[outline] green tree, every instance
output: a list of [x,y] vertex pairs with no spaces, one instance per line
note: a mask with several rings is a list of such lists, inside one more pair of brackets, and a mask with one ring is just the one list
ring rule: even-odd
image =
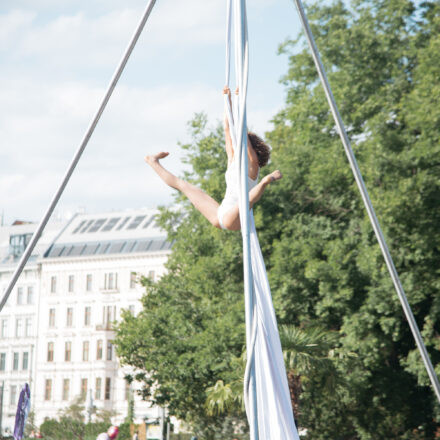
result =
[[29,437],[31,433],[35,433],[38,429],[38,427],[35,422],[35,413],[32,409],[29,413],[26,423],[24,431],[24,436],[25,438]]
[[[133,378],[144,382],[143,396],[154,400],[158,405],[167,407],[170,413],[187,422],[204,438],[222,438],[233,431],[234,420],[243,421],[243,411],[229,415],[228,422],[225,416],[208,415],[205,406],[205,390],[220,378],[229,381],[231,377],[236,378],[237,374],[231,366],[243,350],[244,327],[242,280],[241,243],[240,235],[220,231],[215,229],[201,218],[188,202],[177,195],[185,214],[168,210],[163,211],[160,222],[168,231],[169,239],[174,241],[173,250],[167,264],[168,272],[156,284],[147,279],[141,280],[148,294],[142,298],[143,310],[136,318],[125,312],[115,341],[121,361],[138,369]],[[194,142],[183,146],[195,173],[185,176],[220,200],[224,190],[224,175],[226,163],[223,142],[223,133],[218,129],[210,132],[206,127],[206,119],[201,114],[190,124]]]
[[84,440],[86,431],[85,428],[85,423],[75,419],[66,416],[62,416],[57,420],[53,419],[49,419],[43,422],[40,427],[40,431],[43,436],[48,439],[53,440]]
[[131,440],[132,437],[130,433],[130,423],[125,421],[120,425],[119,426],[119,430],[118,439],[123,440]]
[[46,420],[41,424],[40,429],[41,434],[48,440],[94,440],[99,433],[106,432],[110,425],[110,418],[114,412],[104,410],[96,412],[96,417],[97,421],[92,423],[85,423],[85,415],[84,410],[83,397],[79,396],[69,406],[64,409],[59,411],[57,419],[50,419]]
[[323,395],[333,395],[338,393],[346,384],[338,369],[338,364],[345,362],[355,355],[351,353],[346,353],[342,350],[335,348],[338,342],[339,336],[337,332],[333,332],[322,328],[314,327],[301,329],[293,326],[282,325],[279,330],[285,363],[292,404],[296,420],[302,412],[300,402],[302,392],[310,387]]
[[133,393],[133,390],[130,388],[128,396],[128,400],[127,413],[125,420],[125,422],[129,424],[133,423],[135,415],[134,411],[135,405]]
[[[364,210],[308,51],[304,50],[289,56],[289,71],[284,80],[288,90],[286,106],[274,119],[275,129],[269,134],[274,148],[273,162],[287,170],[288,181],[276,188],[277,197],[262,204],[271,203],[272,209],[265,209],[266,229],[273,239],[270,278],[282,322],[300,324],[309,323],[342,332],[341,349],[358,354],[350,367],[341,371],[349,384],[339,398],[323,397],[310,387],[303,397],[301,421],[314,439],[335,438],[432,438],[438,410],[426,380],[422,380],[423,367]],[[386,1],[351,1],[349,7],[343,2],[309,7],[309,18],[342,115],[347,127],[368,188],[417,319],[425,335],[431,326],[433,336],[438,334],[438,313],[434,318],[438,284],[438,244],[435,231],[439,229],[438,174],[439,138],[424,138],[428,133],[419,125],[422,120],[433,129],[438,118],[439,110],[431,104],[429,114],[407,101],[420,97],[421,84],[439,84],[431,66],[439,66],[437,53],[429,52],[430,71],[423,64],[423,52],[429,49],[435,36],[430,22],[438,12],[438,4],[417,6],[414,2],[403,0]],[[268,226],[281,214],[283,218],[282,226],[273,231]],[[290,47],[298,48],[298,41],[285,44],[283,50],[289,54]],[[438,350],[431,350],[433,361],[439,363]]]
[[[338,339],[337,332],[330,332],[320,328],[301,329],[293,326],[282,325],[279,329],[280,339],[282,346],[293,410],[297,419],[300,412],[300,395],[310,381],[315,389],[319,388],[322,393],[335,393],[340,385],[344,383],[338,371],[336,363],[345,361],[346,357],[352,357],[353,353],[345,354],[334,347]],[[240,378],[231,383],[226,383],[222,380],[218,380],[214,386],[208,388],[206,405],[210,414],[218,413],[219,414],[226,413],[233,408],[243,407],[243,382],[242,378],[246,361],[246,352],[236,361],[242,364],[238,368],[242,373]]]
[[[254,210],[280,325],[292,325],[301,329],[317,327],[338,335],[333,343],[342,360],[333,362],[337,375],[345,380],[338,382],[334,393],[322,393],[322,375],[311,373],[301,390],[299,422],[313,439],[432,439],[438,426],[439,411],[359,195],[309,52],[302,38],[284,43],[281,50],[289,56],[289,69],[283,80],[287,91],[285,107],[273,118],[274,128],[267,136],[273,145],[272,167],[282,169],[285,178],[271,187]],[[316,3],[308,7],[309,19],[365,180],[406,291],[434,363],[440,366],[439,278],[440,256],[440,108],[439,1],[419,3],[407,0],[353,0],[348,2]],[[138,369],[134,377],[144,383],[143,395],[169,408],[171,413],[187,421],[208,438],[219,438],[228,417],[244,420],[239,405],[230,405],[224,415],[209,415],[205,402],[207,388],[214,392],[216,383],[233,384],[241,379],[242,368],[236,362],[243,350],[244,333],[240,234],[213,229],[179,194],[179,211],[163,209],[160,221],[174,243],[166,274],[156,285],[144,279],[143,311],[136,319],[127,313],[118,329],[117,344],[122,361]],[[224,191],[225,158],[221,130],[207,130],[205,118],[198,116],[192,123],[193,141],[184,147],[192,171],[185,176],[220,201]]]

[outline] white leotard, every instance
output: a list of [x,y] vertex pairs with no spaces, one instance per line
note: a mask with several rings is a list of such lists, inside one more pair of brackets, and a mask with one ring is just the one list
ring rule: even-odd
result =
[[[238,192],[239,188],[238,181],[238,168],[234,160],[229,166],[225,174],[226,186],[226,190],[224,198],[220,205],[218,209],[218,218],[220,225],[222,229],[226,229],[223,223],[224,214],[237,205],[239,200]],[[249,191],[253,188],[258,184],[258,174],[256,179],[251,179],[248,175],[248,189]]]

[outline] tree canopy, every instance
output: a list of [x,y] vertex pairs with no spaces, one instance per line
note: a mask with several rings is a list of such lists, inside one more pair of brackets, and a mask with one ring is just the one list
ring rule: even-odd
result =
[[[354,181],[311,58],[302,37],[283,43],[280,51],[289,57],[289,68],[282,80],[287,92],[285,106],[273,119],[274,129],[265,135],[273,147],[270,169],[280,168],[285,176],[278,184],[272,185],[255,208],[256,223],[267,266],[279,324],[306,328],[320,327],[337,335],[334,366],[345,380],[337,383],[335,393],[322,393],[322,374],[312,375],[302,393],[299,423],[312,439],[433,439],[440,413]],[[436,368],[440,374],[440,235],[440,2],[418,2],[406,0],[356,0],[312,4],[307,10],[311,26],[367,186],[410,303]],[[117,344],[121,361],[133,366],[144,385],[144,395],[169,408],[171,413],[193,425],[206,439],[222,437],[232,423],[244,421],[240,406],[231,407],[224,415],[207,415],[206,390],[221,380],[231,384],[242,376],[241,354],[244,348],[244,320],[242,292],[241,235],[214,229],[181,195],[176,195],[181,210],[163,209],[160,220],[174,244],[167,266],[168,273],[155,284],[145,280],[144,310],[135,318],[126,313],[118,329]],[[205,118],[200,114],[191,122],[192,142],[184,146],[192,171],[185,176],[220,201],[223,195],[226,162],[221,129],[210,129]]]

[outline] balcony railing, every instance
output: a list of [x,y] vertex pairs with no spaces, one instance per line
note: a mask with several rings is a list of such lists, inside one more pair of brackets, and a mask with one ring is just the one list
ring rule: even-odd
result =
[[113,325],[113,323],[101,323],[96,325],[96,330],[99,331],[112,331],[114,330]]
[[119,287],[115,287],[109,288],[103,287],[99,290],[103,293],[119,293],[120,291]]

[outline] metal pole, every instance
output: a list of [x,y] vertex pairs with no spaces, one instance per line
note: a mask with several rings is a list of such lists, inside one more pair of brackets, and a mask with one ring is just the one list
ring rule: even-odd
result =
[[166,427],[167,425],[166,434],[166,440],[170,440],[170,421],[168,421]]
[[29,389],[31,390],[31,394],[33,397],[32,389],[33,380],[32,382],[33,365],[33,356],[34,346],[32,343],[30,346],[30,350],[29,369]]
[[374,230],[387,266],[409,325],[434,389],[437,398],[440,403],[440,385],[436,374],[428,354],[413,314],[397,272],[377,218],[353,151],[333,95],[312,33],[301,0],[294,0],[298,10],[305,34],[309,44],[310,49],[323,86],[349,162],[369,217]]
[[55,208],[77,164],[93,133],[119,79],[134,48],[157,0],[150,0],[123,56],[111,80],[106,93],[93,119],[82,140],[78,149],[73,158],[60,186],[54,196],[45,214],[21,258],[15,271],[7,287],[4,295],[0,304],[0,312],[1,312],[12,290],[41,235]]
[[2,436],[3,430],[2,426],[3,414],[3,405],[4,387],[4,382],[3,380],[1,384],[0,399],[0,436]]
[[165,410],[162,406],[160,409],[161,410],[160,423],[160,438],[161,440],[165,440]]
[[92,419],[93,409],[94,411],[93,391],[92,388],[89,388],[88,391],[86,401],[86,407],[87,419],[88,423],[91,423]]

